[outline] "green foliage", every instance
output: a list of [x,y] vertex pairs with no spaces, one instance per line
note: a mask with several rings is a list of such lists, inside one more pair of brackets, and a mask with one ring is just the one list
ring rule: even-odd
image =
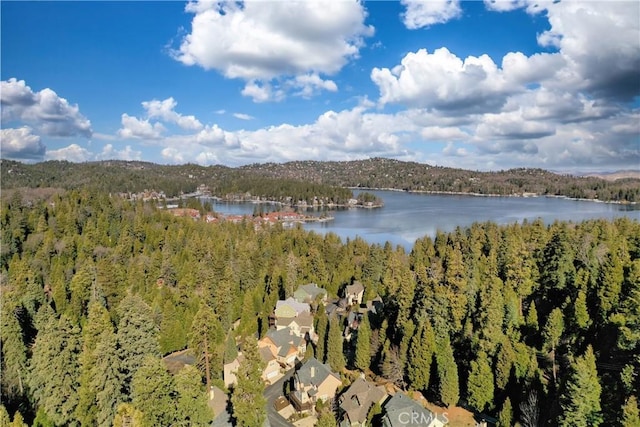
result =
[[635,396],[630,396],[625,404],[622,409],[622,423],[623,427],[636,427],[640,426],[640,414],[637,400]]
[[[78,380],[80,371],[78,360],[78,355],[81,351],[80,342],[80,331],[77,326],[73,326],[65,315],[56,320],[52,320],[51,324],[44,328],[39,330],[33,348],[33,353],[30,366],[29,385],[38,406],[45,410],[47,414],[56,425],[75,425],[74,412],[78,403]],[[64,395],[64,399],[59,398]]]
[[5,407],[3,407],[5,406],[0,404],[0,427],[8,427],[10,424],[11,420],[9,415]]
[[436,360],[438,380],[437,385],[438,396],[441,402],[447,407],[458,404],[459,396],[459,382],[458,371],[450,341],[448,336],[443,337],[438,337],[436,343]]
[[565,426],[583,427],[600,425],[603,420],[600,403],[601,393],[601,387],[596,368],[596,358],[590,345],[583,356],[577,358],[572,367],[572,372],[568,381],[562,394],[560,403],[563,411],[559,419],[559,426]]
[[27,375],[27,348],[24,342],[23,332],[16,315],[19,310],[11,305],[7,301],[3,301],[2,309],[0,312],[1,320],[0,331],[2,362],[2,374],[0,377],[2,388],[2,393],[5,398],[10,397],[17,397],[23,394],[25,390],[25,383]]
[[511,427],[513,419],[513,411],[511,402],[510,398],[507,398],[504,403],[498,415],[498,420],[497,427]]
[[[211,378],[215,379],[219,378],[223,360],[225,347],[224,342],[225,336],[219,319],[211,308],[202,303],[193,320],[189,336],[189,346],[196,358],[197,365],[205,376],[210,375],[206,382],[210,383]],[[207,366],[209,366],[209,372],[207,372]]]
[[492,371],[486,354],[480,353],[475,360],[471,361],[468,382],[468,401],[471,406],[477,409],[481,412],[492,402],[494,393],[494,380]]
[[354,363],[357,368],[364,372],[369,369],[371,362],[371,351],[370,347],[371,343],[371,332],[372,334],[368,313],[366,312],[362,315],[362,319],[358,327]]
[[167,371],[163,361],[158,358],[151,355],[145,356],[141,365],[134,375],[132,380],[131,387],[132,405],[142,413],[142,425],[145,427],[151,427],[165,425],[171,425],[174,421],[176,417],[176,407],[173,400],[174,386],[173,378]]
[[323,411],[319,417],[317,422],[316,427],[337,427],[337,422],[334,415],[329,411]]
[[212,412],[208,405],[207,394],[203,387],[200,372],[194,367],[186,364],[178,373],[175,378],[175,388],[177,396],[177,425],[202,426],[206,426],[210,424],[213,417]]
[[332,370],[339,373],[343,371],[346,365],[343,349],[343,328],[341,323],[337,316],[332,316],[329,320],[329,329],[327,343],[327,349],[326,362],[330,365]]
[[263,363],[258,352],[258,347],[255,338],[251,337],[247,337],[244,342],[242,348],[245,359],[243,363],[239,367],[237,376],[238,381],[231,397],[231,401],[233,410],[233,415],[239,427],[250,427],[261,426],[266,418],[266,401],[263,395],[263,391],[264,385],[261,378],[263,367]]
[[412,387],[418,390],[425,390],[429,387],[430,380],[431,364],[435,350],[435,335],[433,329],[429,320],[425,320],[420,325],[417,332],[413,337],[409,349],[407,369],[408,373],[408,377],[411,382]]
[[328,333],[329,322],[324,306],[320,306],[315,315],[314,321],[315,323],[315,329],[318,336],[318,341],[316,345],[316,357],[320,362],[324,363],[326,359],[326,345],[328,336],[327,331]]

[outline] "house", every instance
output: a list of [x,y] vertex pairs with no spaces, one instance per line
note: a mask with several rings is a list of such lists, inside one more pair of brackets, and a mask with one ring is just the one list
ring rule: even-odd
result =
[[237,379],[236,375],[238,371],[239,367],[244,361],[244,356],[240,352],[237,357],[232,361],[223,365],[223,379],[225,387],[229,388],[237,383]]
[[277,301],[275,311],[275,318],[286,317],[296,317],[304,312],[311,312],[310,305],[307,303],[300,303],[291,297],[283,301],[283,300]]
[[291,368],[295,365],[296,359],[303,359],[306,349],[306,339],[296,334],[289,328],[285,328],[280,330],[269,330],[264,338],[258,341],[258,348],[268,348],[279,364],[284,368]]
[[290,400],[295,409],[300,412],[305,411],[314,411],[315,406],[318,401],[326,402],[334,398],[338,388],[342,383],[339,375],[331,371],[329,365],[320,363],[317,359],[311,358],[300,367],[294,375],[293,386],[293,390],[290,394]]
[[296,335],[300,337],[312,337],[315,332],[313,324],[313,315],[308,312],[302,312],[301,314],[295,317],[277,317],[275,320],[275,326],[277,330],[289,329]]
[[263,348],[259,348],[259,353],[261,358],[264,363],[264,367],[263,372],[261,377],[264,382],[268,384],[272,384],[282,377],[280,366],[276,358],[272,353],[270,349],[266,347],[261,347]]
[[417,402],[402,392],[398,392],[390,399],[386,402],[383,408],[384,415],[382,423],[383,427],[397,427],[411,425],[423,427],[442,427],[448,423],[448,421],[445,416],[438,416],[434,413]]
[[384,387],[375,385],[367,381],[363,378],[359,378],[339,397],[339,405],[341,417],[340,423],[340,427],[365,427],[367,424],[367,418],[369,410],[375,403],[382,404],[387,397]]
[[364,286],[358,281],[354,281],[353,284],[346,286],[345,291],[345,297],[349,305],[358,305],[362,304],[364,293]]
[[314,283],[310,283],[305,285],[300,286],[294,293],[293,297],[296,301],[310,304],[318,300],[325,304],[327,300],[327,294],[326,290],[320,287]]

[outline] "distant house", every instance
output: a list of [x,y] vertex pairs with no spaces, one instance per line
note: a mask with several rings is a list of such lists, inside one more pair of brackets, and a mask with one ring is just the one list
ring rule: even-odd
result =
[[313,316],[308,312],[303,312],[295,317],[276,317],[275,322],[276,330],[289,329],[296,335],[300,337],[312,337],[314,333]]
[[354,281],[353,284],[346,286],[345,291],[345,297],[349,305],[358,305],[362,304],[364,293],[364,286],[358,281]]
[[282,377],[280,366],[276,358],[272,353],[270,349],[266,347],[261,347],[263,348],[259,348],[259,353],[261,358],[264,363],[264,367],[263,372],[261,377],[263,381],[267,384],[272,384]]
[[317,359],[311,358],[303,365],[298,369],[294,375],[293,390],[290,394],[290,400],[292,404],[297,411],[309,411],[313,412],[315,406],[318,401],[325,402],[335,397],[337,389],[342,383],[339,375],[331,371],[329,365],[320,363]]
[[370,409],[375,403],[382,404],[387,397],[384,387],[380,386],[376,386],[362,378],[358,378],[339,398],[339,405],[341,417],[340,423],[340,427],[365,427],[367,424],[367,416]]
[[302,313],[306,312],[310,313],[311,311],[309,303],[300,303],[291,297],[283,301],[283,300],[277,301],[275,311],[275,318],[285,317],[290,318],[299,316]]
[[303,359],[306,349],[306,341],[304,337],[294,333],[290,328],[285,328],[280,330],[269,330],[266,335],[258,343],[259,348],[268,348],[279,364],[284,368],[293,368],[297,359]]
[[325,304],[327,299],[327,294],[326,290],[320,287],[314,283],[310,283],[305,285],[300,286],[294,293],[293,297],[296,301],[310,304],[318,300],[322,301],[323,304]]
[[383,408],[383,427],[397,427],[410,425],[424,427],[442,427],[449,421],[444,417],[440,417],[411,398],[402,392],[398,392],[390,399],[386,402]]
[[244,356],[240,352],[237,357],[232,361],[223,365],[223,379],[224,383],[227,388],[236,384],[237,384],[237,377],[236,375],[240,366],[244,360]]

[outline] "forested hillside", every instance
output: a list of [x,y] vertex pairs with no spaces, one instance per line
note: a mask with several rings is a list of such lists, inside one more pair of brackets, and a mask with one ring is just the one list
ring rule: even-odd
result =
[[216,196],[224,196],[231,193],[244,193],[273,198],[292,197],[310,202],[313,196],[339,200],[350,197],[350,193],[341,192],[341,187],[392,188],[413,191],[456,192],[481,194],[520,195],[527,193],[543,195],[555,195],[611,201],[640,202],[640,179],[629,178],[610,181],[595,177],[581,177],[557,174],[539,169],[517,169],[495,172],[481,172],[433,166],[414,162],[404,162],[390,159],[376,158],[365,160],[337,162],[304,161],[300,162],[257,164],[235,168],[220,166],[200,166],[191,164],[175,166],[138,162],[108,161],[77,164],[67,162],[51,161],[29,165],[7,160],[1,162],[1,177],[4,188],[31,187],[55,187],[69,189],[88,187],[107,192],[139,192],[145,189],[163,191],[169,196],[192,192],[201,184],[207,185]]
[[[430,401],[448,406],[460,404],[497,416],[501,425],[617,426],[637,425],[640,382],[640,223],[627,219],[546,225],[539,221],[503,227],[490,223],[418,240],[410,254],[400,247],[370,245],[359,239],[343,242],[333,234],[324,235],[276,226],[255,229],[253,224],[211,224],[173,216],[155,207],[85,191],[73,191],[26,206],[18,193],[2,204],[1,288],[2,398],[2,426],[10,416],[38,426],[98,426],[123,425],[123,419],[139,420],[142,425],[206,425],[213,416],[206,406],[203,382],[205,363],[169,375],[159,357],[183,348],[208,349],[212,376],[220,379],[225,349],[230,339],[264,334],[277,299],[290,296],[301,283],[316,282],[335,297],[346,284],[358,279],[366,288],[365,300],[380,294],[385,309],[369,318],[370,328],[343,350],[347,369],[341,373],[348,384],[351,369],[389,379],[401,388],[421,391]],[[321,334],[315,357],[332,362],[345,345]],[[241,396],[231,398],[240,408]],[[320,309],[316,321],[323,323]],[[237,318],[238,329],[230,329]]]

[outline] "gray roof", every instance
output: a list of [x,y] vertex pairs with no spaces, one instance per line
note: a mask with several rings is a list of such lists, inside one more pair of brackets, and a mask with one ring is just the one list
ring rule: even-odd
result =
[[300,286],[294,293],[295,296],[304,300],[308,299],[313,300],[319,295],[325,295],[327,294],[326,290],[320,287],[314,283],[310,283],[305,285]]
[[260,355],[263,360],[263,361],[268,362],[275,359],[275,358],[268,347],[263,347],[259,349],[259,351]]
[[292,343],[296,347],[301,345],[304,338],[295,335],[289,327],[280,330],[276,330],[272,329],[267,332],[266,337],[270,338],[274,343],[278,347],[284,347]]
[[351,423],[359,422],[362,423],[367,419],[368,412],[371,406],[385,397],[386,393],[380,388],[362,378],[358,378],[340,397],[340,407],[345,413]]
[[357,281],[353,281],[355,282],[351,285],[347,285],[345,290],[346,294],[357,294],[364,291],[364,287],[361,282]]
[[330,365],[321,363],[315,358],[311,358],[301,366],[296,373],[298,379],[302,384],[318,386],[324,382],[331,374],[337,379],[340,380],[339,376],[331,371]]
[[428,409],[424,407],[414,400],[402,392],[398,392],[390,399],[385,403],[384,408],[386,425],[393,427],[394,426],[406,426],[407,413],[411,414],[411,420],[417,420],[417,422],[411,424],[418,426],[430,426],[436,415]]

